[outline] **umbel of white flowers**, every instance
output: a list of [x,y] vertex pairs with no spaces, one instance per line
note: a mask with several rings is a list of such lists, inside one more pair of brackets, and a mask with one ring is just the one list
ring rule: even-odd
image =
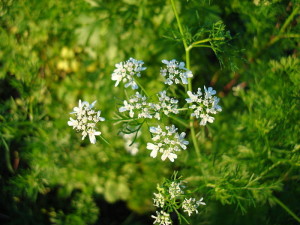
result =
[[89,102],[79,100],[79,104],[78,107],[74,107],[73,112],[69,113],[74,114],[76,118],[74,120],[71,116],[69,122],[68,120],[68,125],[73,127],[76,131],[81,132],[83,141],[88,134],[89,138],[89,139],[92,144],[96,144],[96,138],[95,136],[101,135],[101,131],[96,131],[96,123],[100,121],[104,121],[106,119],[102,117],[100,117],[101,111],[94,111],[93,108],[96,102],[95,100],[92,104],[87,103]]
[[[111,80],[116,81],[115,86],[118,86],[122,81],[125,85],[125,88],[130,87],[133,89],[138,89],[138,86],[135,80],[135,77],[141,77],[141,71],[148,69],[145,67],[143,67],[144,62],[141,60],[137,60],[133,58],[129,58],[129,60],[115,64],[115,69],[112,74]],[[161,68],[160,73],[165,79],[165,84],[169,85],[176,84],[188,84],[188,78],[192,78],[193,76],[192,72],[186,68],[184,62],[179,62],[174,59],[169,61],[165,59],[161,62],[167,66]]]
[[206,122],[213,123],[215,118],[210,115],[211,114],[215,114],[218,112],[222,111],[221,105],[219,107],[218,103],[220,99],[218,97],[214,96],[217,92],[211,88],[213,87],[209,87],[208,90],[204,85],[204,94],[202,94],[201,90],[199,87],[197,93],[193,93],[190,91],[187,92],[189,98],[186,98],[186,102],[190,104],[189,109],[190,107],[193,111],[192,116],[196,117],[197,119],[201,119],[200,124],[200,125],[204,126],[208,123]]
[[177,128],[174,125],[170,126],[166,126],[163,130],[160,126],[156,127],[150,127],[150,131],[153,135],[152,139],[154,143],[147,143],[147,149],[152,151],[150,155],[150,156],[154,158],[156,157],[158,153],[162,153],[161,159],[164,161],[164,160],[168,158],[172,163],[177,157],[176,152],[187,149],[185,148],[190,143],[184,139],[186,134],[183,131],[181,134],[177,133]]
[[161,114],[169,115],[170,113],[176,114],[179,112],[178,109],[178,100],[177,100],[166,95],[166,91],[161,91],[163,92],[159,92],[158,97],[159,101],[158,103],[154,103],[148,102],[148,98],[138,92],[137,91],[135,95],[131,96],[129,100],[124,100],[123,103],[124,105],[119,108],[119,112],[124,112],[128,111],[131,118],[135,116],[138,118],[146,118],[150,119],[155,118],[159,120],[161,119]]
[[183,84],[188,84],[188,78],[192,78],[193,76],[192,72],[186,68],[185,67],[185,63],[183,62],[178,62],[174,59],[170,61],[166,60],[162,60],[162,63],[166,65],[166,68],[161,68],[160,72],[162,76],[164,76],[166,80],[165,79],[165,84],[172,85],[173,83],[178,84],[181,82]]
[[115,86],[119,86],[118,85],[121,81],[126,84],[125,85],[126,88],[131,86],[132,89],[138,89],[138,85],[136,83],[134,79],[134,76],[140,77],[141,76],[140,72],[147,69],[146,68],[141,66],[145,63],[142,61],[131,58],[125,62],[121,62],[115,65],[117,67],[116,68],[112,74],[112,80],[116,81],[116,82]]
[[203,202],[203,198],[202,198],[199,200],[197,202],[195,198],[191,198],[187,199],[184,199],[183,204],[182,202],[182,207],[185,213],[186,211],[190,217],[193,213],[194,211],[197,215],[198,213],[198,212],[197,208],[201,205],[207,205],[205,204],[207,203]]

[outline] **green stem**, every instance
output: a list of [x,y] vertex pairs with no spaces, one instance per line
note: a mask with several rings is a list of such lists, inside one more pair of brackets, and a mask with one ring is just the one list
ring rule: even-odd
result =
[[280,39],[281,38],[300,38],[300,34],[281,34],[283,35],[278,35]]
[[[192,141],[198,158],[200,159],[200,151],[197,140],[196,135],[195,129],[194,126],[194,119],[192,115],[191,114],[190,116],[190,126]],[[186,61],[187,69],[190,70],[190,51],[186,49]],[[192,78],[188,78],[188,91],[192,91]],[[191,113],[191,111],[190,109],[190,115]]]
[[174,116],[170,115],[168,115],[168,117],[176,121],[182,125],[187,128],[189,128],[189,125],[186,125],[188,124],[184,121]]
[[289,24],[291,23],[296,14],[297,14],[300,7],[298,6],[296,6],[292,12],[287,19],[286,19],[284,23],[280,29],[280,30],[277,36],[272,39],[268,44],[268,46],[271,46],[272,45],[279,40],[283,36],[285,36],[281,34],[284,33]]
[[279,34],[283,33],[287,27],[292,21],[294,17],[297,13],[299,9],[299,8],[298,4],[294,9],[292,13],[290,15],[286,20],[282,27],[281,28],[279,32]]
[[139,119],[141,118],[135,117],[137,118],[133,118],[127,119],[129,118],[123,119],[108,119],[105,121],[110,122],[115,122],[115,124],[122,123],[120,122],[125,122],[134,121]]
[[179,108],[178,111],[186,111],[190,109],[187,108]]
[[11,164],[10,159],[10,151],[8,146],[6,142],[2,136],[1,137],[4,147],[5,151],[5,156],[6,166],[9,172],[13,174],[14,174],[14,171]]
[[[199,48],[202,47],[208,48],[212,48],[212,46],[208,45],[193,45],[191,46],[196,48],[199,47]],[[190,49],[191,49],[191,48],[190,47]]]
[[273,200],[279,205],[289,214],[298,222],[300,223],[300,218],[293,212],[282,202],[277,198],[274,196],[273,195]]
[[176,18],[177,23],[180,33],[182,37],[183,44],[185,49],[189,48],[188,47],[187,43],[185,39],[182,26],[178,15],[177,10],[175,5],[174,0],[171,0],[172,7],[174,14]]
[[179,220],[180,224],[182,224],[181,221],[182,218],[187,224],[190,224],[185,217],[181,215],[175,207],[173,207],[173,208],[177,215]]
[[147,97],[149,97],[149,95],[142,85],[136,80],[138,79],[134,79],[134,80],[137,84],[142,90]]
[[194,42],[193,44],[192,42],[192,46],[203,43],[210,42],[216,40],[225,40],[225,38],[223,37],[218,37],[214,38],[209,38]]
[[111,146],[111,145],[102,135],[98,136],[109,146]]
[[[175,0],[171,0],[171,2],[174,14],[176,18],[177,23],[180,33],[182,37],[182,41],[185,49],[186,57],[186,66],[189,71],[190,69],[190,51],[192,47],[187,45],[187,43],[184,35],[182,26],[178,15],[174,1]],[[191,115],[190,117],[190,122],[189,124],[191,132],[191,135],[194,147],[198,158],[200,158],[200,150],[197,142],[195,129],[194,126],[194,119]],[[192,91],[192,78],[188,78],[188,91]]]

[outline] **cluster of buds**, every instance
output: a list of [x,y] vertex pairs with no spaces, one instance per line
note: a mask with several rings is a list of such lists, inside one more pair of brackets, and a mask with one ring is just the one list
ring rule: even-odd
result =
[[172,224],[170,217],[170,213],[174,211],[178,214],[178,209],[182,208],[181,209],[190,216],[195,213],[195,214],[199,214],[198,209],[200,205],[206,205],[206,204],[201,197],[198,201],[194,198],[188,197],[189,196],[185,191],[186,186],[183,185],[183,181],[175,175],[173,180],[167,180],[161,185],[157,185],[157,193],[154,193],[153,205],[160,210],[156,210],[156,216],[151,217],[155,219],[154,224]]

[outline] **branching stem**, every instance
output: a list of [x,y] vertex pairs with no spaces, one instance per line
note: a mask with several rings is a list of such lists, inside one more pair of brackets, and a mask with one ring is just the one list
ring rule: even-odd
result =
[[208,38],[198,41],[197,41],[193,43],[192,42],[192,46],[203,43],[210,42],[216,40],[225,40],[225,38],[223,37],[217,37],[215,38]]
[[[192,47],[193,46],[188,46],[187,42],[184,35],[182,26],[178,15],[174,1],[175,0],[171,0],[172,7],[174,14],[175,15],[179,31],[180,31],[182,41],[184,46],[186,57],[186,67],[189,71],[190,69],[190,51]],[[200,150],[197,141],[196,134],[194,126],[194,119],[191,115],[190,117],[190,122],[189,124],[191,132],[191,135],[194,147],[198,158],[200,158]],[[188,78],[188,91],[192,91],[192,78]]]
[[[290,23],[291,23],[293,19],[297,14],[300,8],[300,6],[297,5],[293,10],[292,12],[287,19],[286,19],[284,23],[280,29],[278,35],[276,36],[272,39],[270,41],[267,45],[267,46],[271,46],[272,45],[276,42],[282,38],[291,38],[289,37],[284,37],[286,36],[282,34],[286,31],[286,29]],[[291,36],[294,37],[295,39],[295,36]],[[297,34],[296,37],[297,39]]]

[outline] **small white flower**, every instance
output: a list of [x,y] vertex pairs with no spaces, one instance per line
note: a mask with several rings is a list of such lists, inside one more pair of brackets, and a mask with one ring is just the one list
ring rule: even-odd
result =
[[188,199],[184,199],[183,204],[182,202],[182,207],[185,213],[186,211],[190,217],[195,211],[196,215],[198,212],[197,207],[198,209],[199,205],[206,205],[202,200],[204,199],[202,198],[198,201],[197,202],[195,198],[192,198]]
[[178,156],[174,153],[172,153],[172,150],[165,150],[162,155],[161,158],[164,162],[167,157],[171,162],[175,162],[174,161],[177,157]]
[[215,90],[212,89],[214,88],[210,87],[207,89],[206,90],[206,86],[204,86],[205,94],[205,98],[209,98],[217,93],[216,92]]
[[159,120],[160,120],[160,114],[161,112],[166,115],[169,115],[170,113],[177,114],[179,113],[178,108],[178,100],[170,97],[166,95],[166,91],[161,91],[163,92],[159,92],[158,96],[159,102],[160,103],[152,104],[152,108],[157,112],[156,118]]
[[101,132],[93,130],[94,129],[89,129],[87,132],[89,136],[90,141],[93,145],[94,144],[96,143],[96,139],[95,136],[97,136],[101,134]]
[[115,86],[118,86],[121,81],[124,83],[125,83],[125,88],[130,87],[130,85],[132,89],[138,89],[138,86],[134,80],[134,76],[140,77],[141,75],[140,71],[146,70],[146,67],[142,67],[142,66],[144,63],[143,61],[130,58],[129,60],[125,62],[121,62],[115,65],[117,67],[116,68],[112,74],[112,80],[116,81]]
[[217,92],[210,87],[207,89],[204,85],[204,96],[202,93],[200,88],[198,88],[197,93],[193,93],[190,91],[186,92],[189,97],[190,98],[186,98],[186,102],[190,104],[189,108],[193,109],[193,113],[191,115],[201,120],[199,124],[203,126],[204,126],[208,123],[206,122],[213,123],[215,118],[210,115],[211,114],[215,114],[223,110],[218,104],[220,99],[218,97],[214,96]]
[[184,62],[178,62],[174,59],[170,61],[166,60],[162,60],[162,63],[166,65],[166,68],[161,68],[161,75],[165,77],[166,79],[165,84],[172,85],[173,83],[178,84],[181,82],[183,84],[188,84],[188,78],[192,78],[193,76],[192,72],[188,70],[185,66]]
[[104,121],[106,119],[102,117],[100,117],[101,111],[97,111],[97,112],[92,109],[95,105],[96,101],[95,101],[91,104],[85,101],[83,103],[80,99],[78,107],[74,107],[73,112],[71,112],[71,114],[75,114],[76,118],[77,119],[72,119],[74,118],[70,117],[70,121],[68,121],[68,125],[73,127],[76,131],[81,132],[82,132],[82,139],[83,141],[88,134],[91,143],[94,144],[96,143],[96,137],[94,136],[98,136],[101,135],[101,132],[95,130],[96,123],[100,121]]
[[153,135],[152,139],[155,143],[147,143],[147,149],[152,151],[151,152],[150,156],[154,158],[156,158],[156,157],[158,153],[162,153],[161,159],[164,161],[168,158],[173,163],[177,156],[176,152],[178,151],[185,150],[189,142],[185,140],[184,141],[185,133],[183,132],[179,135],[177,132],[177,128],[173,125],[171,126],[166,126],[163,130],[160,126],[156,127],[150,127],[150,131]]
[[156,216],[152,215],[151,217],[155,219],[155,222],[154,220],[153,224],[166,225],[171,225],[172,223],[171,219],[169,214],[163,211],[158,212],[157,210],[156,212]]
[[199,202],[198,200],[197,202],[198,207],[200,205],[207,205],[205,204],[207,203],[203,202],[203,196],[200,200],[199,198]]
[[232,86],[233,95],[236,96],[240,96],[244,90],[246,86],[246,84],[247,83],[243,82],[239,84],[233,87]]

